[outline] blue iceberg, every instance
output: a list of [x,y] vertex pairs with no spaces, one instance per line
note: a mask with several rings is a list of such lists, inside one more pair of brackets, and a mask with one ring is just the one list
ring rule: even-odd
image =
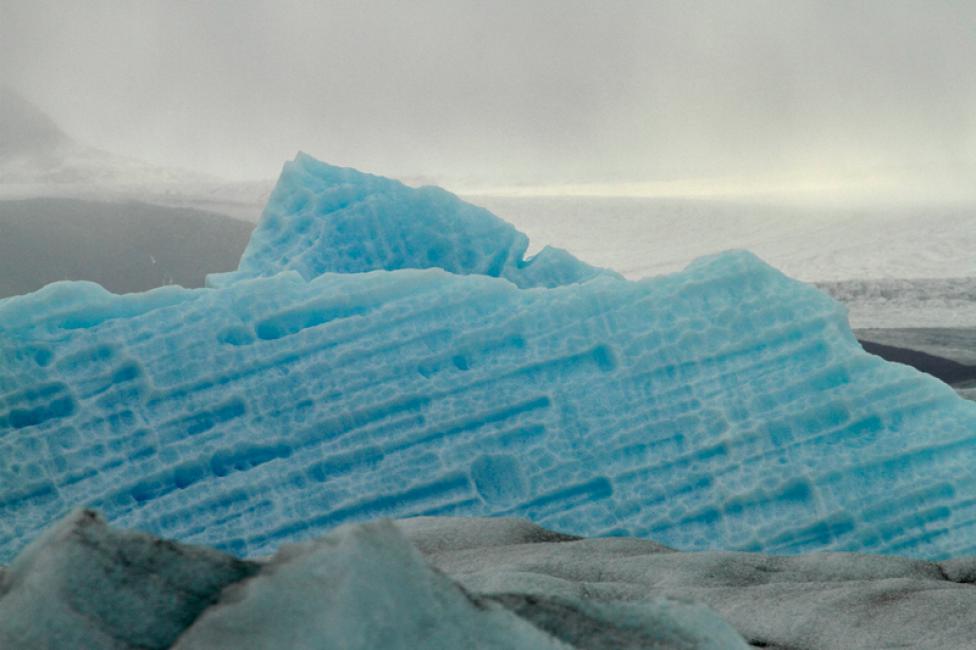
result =
[[287,270],[296,271],[307,281],[326,273],[361,273],[376,270],[398,270],[408,268],[438,268],[457,274],[476,274],[507,279],[520,288],[552,287],[585,281],[599,275],[619,276],[611,271],[588,266],[565,251],[547,246],[529,260],[524,259],[530,242],[525,235],[487,210],[464,202],[441,188],[430,186],[412,189],[394,180],[321,163],[301,153],[294,162],[288,163],[235,273],[210,275],[208,285],[219,287],[248,278],[269,277]]
[[870,551],[937,558],[976,551],[976,408],[937,380],[863,352],[847,325],[845,308],[810,286],[791,280],[745,251],[701,259],[675,275],[630,282],[550,248],[526,260],[527,239],[506,222],[437,188],[411,189],[395,181],[329,166],[302,155],[287,164],[237,272],[212,276],[207,289],[164,288],[141,294],[115,295],[86,282],[56,283],[30,295],[0,301],[0,561],[7,561],[44,528],[81,504],[103,511],[112,523],[250,556],[267,555],[284,542],[310,538],[342,524],[382,516],[444,515],[517,516],[578,535],[642,535],[682,549],[726,548],[789,553],[815,549]]

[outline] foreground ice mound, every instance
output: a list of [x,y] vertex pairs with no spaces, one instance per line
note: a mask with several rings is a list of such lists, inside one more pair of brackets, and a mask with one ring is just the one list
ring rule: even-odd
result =
[[840,553],[816,553],[789,557],[727,552],[677,552],[644,539],[553,539],[550,532],[520,522],[455,518],[424,518],[396,522],[429,562],[476,595],[494,598],[519,612],[517,602],[584,598],[591,602],[647,602],[664,597],[702,603],[723,616],[753,647],[814,650],[877,650],[881,648],[911,648],[915,650],[960,650],[973,647],[972,613],[976,607],[976,558],[960,558],[939,563],[896,557]]
[[167,648],[204,611],[217,602],[224,588],[257,573],[257,565],[206,549],[182,546],[138,533],[111,530],[93,511],[77,511],[48,531],[23,552],[9,569],[0,574],[0,647],[10,650],[125,648]]
[[604,649],[745,650],[748,646],[732,628],[706,607],[663,599],[634,603],[605,599],[590,601],[573,596],[524,594],[518,588],[502,596],[473,594],[430,566],[394,525],[387,521],[347,526],[313,542],[286,547],[266,563],[245,562],[205,549],[177,545],[141,534],[110,529],[91,511],[76,511],[29,547],[0,578],[0,646],[8,650],[120,650],[124,649],[223,650],[312,649],[339,648],[346,650],[453,650],[470,646],[484,650],[600,650]]
[[432,570],[391,524],[382,522],[342,528],[319,541],[282,549],[262,574],[226,593],[225,601],[204,614],[174,647],[182,650],[224,648],[261,650],[268,648],[387,648],[391,650],[411,650],[415,648],[454,649],[473,645],[487,650],[511,648],[562,650],[568,647],[495,603],[483,602],[468,595],[448,578]]
[[0,301],[0,559],[9,559],[44,527],[80,504],[101,508],[114,523],[249,555],[270,553],[283,542],[308,538],[340,524],[385,515],[515,515],[578,534],[650,536],[684,549],[731,548],[792,552],[808,549],[868,550],[934,557],[973,551],[976,519],[976,407],[936,380],[864,353],[847,327],[843,307],[813,288],[790,280],[746,252],[698,260],[680,274],[633,283],[595,270],[560,252],[523,261],[525,238],[500,220],[445,193],[336,169],[300,156],[286,170],[237,274],[215,277],[212,289],[165,288],[142,294],[113,295],[90,283],[58,283],[26,296]]
[[0,646],[6,650],[139,648],[220,649],[314,648],[436,650],[440,648],[525,649],[734,650],[750,647],[819,650],[872,650],[895,647],[922,650],[972,649],[972,613],[976,607],[976,557],[936,563],[899,557],[836,553],[784,556],[722,552],[678,552],[649,540],[626,538],[585,539],[562,535],[516,519],[425,518],[346,525],[314,541],[283,547],[274,557],[258,562],[237,560],[221,554],[108,527],[92,512],[79,511],[57,525],[0,573]]

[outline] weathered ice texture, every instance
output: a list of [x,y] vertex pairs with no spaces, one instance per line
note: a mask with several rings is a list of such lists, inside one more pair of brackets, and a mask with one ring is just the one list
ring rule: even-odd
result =
[[555,541],[522,522],[452,518],[426,518],[398,522],[399,526],[435,567],[439,568],[477,596],[499,598],[509,606],[531,599],[584,598],[591,602],[647,602],[667,596],[699,602],[715,610],[755,647],[785,650],[872,650],[895,648],[918,650],[958,650],[973,648],[972,615],[976,607],[976,557],[959,558],[938,564],[900,557],[839,553],[816,553],[790,557],[728,552],[676,552],[644,539],[587,539]]
[[[514,592],[497,597],[473,595],[432,567],[389,520],[345,526],[318,540],[285,547],[265,563],[244,562],[212,551],[179,545],[142,535],[110,529],[91,511],[78,511],[43,536],[18,557],[0,586],[0,646],[7,650],[145,650],[151,648],[185,650],[309,649],[378,650],[455,650],[469,647],[484,650],[747,650],[744,640],[726,623],[704,606],[663,599],[641,602],[596,601],[558,595],[551,598]],[[499,519],[498,541],[506,541],[511,526]]]
[[143,534],[109,529],[94,512],[79,510],[59,523],[21,553],[10,568],[0,576],[0,646],[6,650],[139,649],[167,649],[200,614],[217,601],[223,588],[256,573],[258,565],[205,549],[179,545]]
[[226,592],[225,601],[204,614],[194,627],[184,634],[173,650],[209,650],[215,648],[232,648],[241,650],[342,648],[346,647],[396,649],[483,647],[487,650],[518,648],[546,650],[564,650],[568,647],[497,604],[475,600],[445,576],[432,570],[389,521],[341,528],[319,541],[283,548],[259,576]]
[[165,288],[142,294],[113,295],[90,283],[58,283],[26,296],[0,301],[0,559],[9,559],[41,530],[79,504],[97,507],[114,523],[248,555],[268,554],[283,542],[307,539],[343,523],[376,517],[430,514],[517,515],[573,534],[647,536],[681,548],[753,549],[780,553],[817,549],[876,551],[934,558],[973,551],[976,510],[976,408],[935,379],[864,353],[847,326],[843,307],[815,289],[787,278],[746,252],[701,259],[676,275],[633,282],[592,269],[562,253],[520,262],[525,238],[489,214],[437,190],[419,190],[300,157],[285,170],[237,275],[217,277],[210,289]]
[[723,552],[679,552],[648,540],[628,538],[578,539],[511,518],[419,518],[346,525],[316,540],[285,546],[265,562],[242,562],[217,553],[110,529],[91,512],[79,512],[31,545],[0,580],[0,645],[6,650],[92,650],[172,647],[176,650],[315,649],[438,649],[741,650],[750,647],[796,650],[872,650],[894,648],[921,650],[964,650],[972,648],[972,613],[976,608],[976,558],[960,558],[938,563],[892,556],[834,553],[785,556]]

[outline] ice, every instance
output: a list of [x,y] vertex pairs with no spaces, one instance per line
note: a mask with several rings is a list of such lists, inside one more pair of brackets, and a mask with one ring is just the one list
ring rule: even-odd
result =
[[[427,560],[476,595],[519,594],[522,598],[557,599],[584,597],[590,602],[646,602],[665,597],[700,602],[720,614],[754,647],[820,650],[875,650],[879,648],[912,648],[916,650],[944,650],[972,648],[971,612],[976,605],[976,558],[959,558],[938,564],[899,557],[836,553],[816,553],[789,557],[727,552],[676,552],[644,539],[604,539],[552,540],[542,531],[496,519],[426,518],[396,522],[410,540],[423,552]],[[479,547],[477,540],[483,536],[488,541]]]
[[341,528],[319,542],[283,549],[262,574],[226,593],[225,602],[206,612],[175,646],[174,650],[204,650],[221,647],[240,649],[288,648],[313,650],[318,648],[451,649],[466,647],[560,650],[569,648],[497,604],[474,600],[445,576],[430,569],[419,555],[388,521]]
[[935,379],[862,352],[847,324],[843,307],[812,287],[791,280],[747,252],[733,252],[698,260],[680,274],[631,282],[553,252],[523,261],[525,238],[490,214],[435,189],[411,189],[388,180],[330,167],[301,155],[285,172],[237,274],[216,277],[210,289],[165,288],[142,294],[113,295],[90,283],[58,283],[29,295],[0,301],[0,560],[9,560],[42,529],[79,505],[97,507],[114,523],[251,556],[269,554],[281,544],[314,537],[341,524],[382,516],[441,515],[519,516],[573,535],[640,535],[685,549],[725,548],[790,553],[814,549],[873,551],[936,558],[976,551],[970,530],[976,519],[976,409]]
[[210,284],[220,286],[247,278],[271,276],[285,270],[296,270],[306,281],[327,272],[360,273],[379,269],[428,268],[435,267],[459,274],[478,274],[505,278],[520,287],[551,287],[590,279],[599,274],[617,275],[580,262],[565,251],[547,247],[527,261],[524,256],[529,244],[528,237],[486,210],[464,202],[438,187],[410,188],[394,180],[324,164],[302,153],[294,161],[287,163],[236,273],[211,275]]
[[959,277],[961,278],[868,280],[819,283],[819,287],[847,306],[850,312],[851,326],[855,328],[976,328],[976,277]]
[[958,202],[945,196],[929,201],[899,200],[880,192],[874,201],[850,201],[824,193],[789,200],[786,196],[695,197],[587,196],[478,196],[472,198],[527,233],[533,241],[542,241],[566,248],[591,263],[610,267],[632,279],[681,270],[691,259],[733,248],[749,249],[791,277],[812,282],[840,282],[854,279],[886,281],[891,278],[976,278],[976,206],[971,199]]
[[7,572],[0,574],[0,647],[9,650],[40,650],[169,648],[183,630],[219,598],[222,589],[255,573],[258,566],[210,550],[177,545],[142,534],[111,529],[92,511],[76,511],[24,550]]
[[[225,594],[227,602],[210,609],[182,638],[174,650],[189,650],[223,647],[244,649],[277,647],[302,648],[387,648],[391,650],[422,648],[453,650],[462,647],[567,650],[578,646],[561,642],[495,602],[472,597],[445,576],[430,569],[419,554],[389,522],[381,522],[341,528],[320,542],[283,550],[260,576]],[[637,626],[646,641],[654,641],[648,628]]]
[[247,563],[210,551],[108,528],[93,512],[77,512],[31,545],[0,578],[0,644],[5,650],[155,648],[223,650],[257,648],[427,649],[500,648],[731,650],[747,647],[864,650],[899,647],[920,650],[964,650],[972,647],[971,613],[976,605],[976,558],[959,558],[939,563],[894,556],[835,553],[782,556],[719,551],[679,552],[643,538],[572,538],[514,518],[419,518],[345,525],[314,541],[284,546],[274,557]]
[[[385,520],[345,526],[318,540],[284,547],[265,563],[244,562],[206,549],[187,547],[136,533],[111,530],[91,511],[78,511],[37,540],[16,561],[0,584],[0,645],[7,650],[166,650],[324,649],[367,650],[452,650],[468,647],[490,650],[600,650],[604,649],[746,650],[747,646],[735,630],[706,607],[667,599],[627,602],[508,592],[501,596],[471,594],[429,564],[393,523]],[[493,535],[501,541],[505,529]]]

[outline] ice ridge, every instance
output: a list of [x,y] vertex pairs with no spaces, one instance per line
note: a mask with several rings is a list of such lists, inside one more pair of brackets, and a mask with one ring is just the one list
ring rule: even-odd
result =
[[458,274],[476,274],[505,278],[520,287],[550,287],[584,281],[600,274],[617,276],[611,271],[591,267],[561,249],[546,247],[529,259],[525,259],[529,238],[506,222],[482,208],[467,203],[441,188],[430,186],[413,189],[395,180],[321,163],[304,153],[286,164],[236,272],[210,275],[210,286],[221,286],[247,278],[271,276],[285,270],[296,270],[306,281],[327,272],[349,273],[410,268],[439,268]]
[[[685,549],[726,548],[787,552],[821,549],[886,552],[934,558],[976,552],[976,408],[939,381],[864,353],[848,327],[843,307],[813,287],[791,280],[747,252],[733,252],[699,260],[679,274],[634,282],[594,270],[562,252],[558,264],[522,260],[524,236],[488,213],[431,188],[411,189],[389,180],[331,167],[301,156],[286,168],[237,275],[217,277],[209,289],[166,288],[142,294],[114,295],[90,283],[56,283],[30,295],[0,301],[0,561],[8,560],[42,529],[80,504],[100,508],[114,524],[253,556],[347,523],[384,515],[517,515],[575,535],[643,535]],[[433,260],[430,241],[446,247]]]

